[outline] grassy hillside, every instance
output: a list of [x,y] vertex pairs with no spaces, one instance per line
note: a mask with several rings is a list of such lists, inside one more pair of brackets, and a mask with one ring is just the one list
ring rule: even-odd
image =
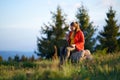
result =
[[106,54],[108,55],[101,53],[103,52],[98,52],[99,54],[92,55],[94,59],[92,61],[88,61],[86,60],[82,62],[76,64],[68,63],[64,65],[60,66],[58,65],[59,61],[57,59],[56,61],[46,60],[30,62],[0,62],[0,80],[33,80],[120,80],[120,51],[119,53],[111,54]]

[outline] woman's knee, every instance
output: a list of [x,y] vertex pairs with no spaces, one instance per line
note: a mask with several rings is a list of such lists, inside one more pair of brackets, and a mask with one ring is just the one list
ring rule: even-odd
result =
[[67,47],[67,49],[66,47],[67,51],[71,51],[71,47]]

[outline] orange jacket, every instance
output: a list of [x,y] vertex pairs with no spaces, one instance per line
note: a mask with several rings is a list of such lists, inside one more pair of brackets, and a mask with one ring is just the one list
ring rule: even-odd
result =
[[[74,37],[74,41],[76,48],[78,51],[83,50],[84,50],[84,42],[85,44],[84,36],[83,32],[80,30],[78,31],[77,31]],[[68,44],[69,42],[70,44],[70,37],[72,33],[72,30],[69,34]]]

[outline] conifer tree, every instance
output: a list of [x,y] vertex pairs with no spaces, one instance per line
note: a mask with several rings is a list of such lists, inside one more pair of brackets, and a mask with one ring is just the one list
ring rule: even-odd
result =
[[111,53],[117,51],[119,47],[118,42],[118,40],[119,42],[118,37],[120,37],[119,30],[119,26],[117,26],[116,22],[118,21],[116,20],[115,19],[115,13],[116,13],[112,8],[111,6],[110,9],[109,9],[107,14],[106,12],[107,19],[105,19],[106,23],[106,25],[104,27],[103,31],[99,32],[100,36],[99,34],[98,38],[100,42],[99,48],[102,49],[106,49],[107,51],[107,52]]
[[85,8],[83,5],[79,8],[78,9],[76,17],[80,25],[80,29],[83,31],[85,39],[85,49],[89,49],[90,51],[94,51],[94,46],[96,42],[95,37],[94,39],[94,35],[96,30],[95,26],[93,26],[93,22],[90,22],[90,19],[88,13],[86,8],[85,10]]
[[35,61],[35,58],[33,54],[29,59],[30,62],[31,60],[31,62]]
[[13,61],[12,57],[9,56],[8,59],[8,61]]
[[19,55],[16,54],[14,57],[14,61],[19,62],[20,60]]
[[22,62],[27,61],[27,57],[24,55],[21,56],[21,61],[24,61]]
[[[120,50],[120,35],[118,40],[119,48],[119,52]],[[120,34],[120,33],[119,32],[119,34]]]
[[45,24],[43,28],[42,26],[42,34],[45,34],[46,36],[45,38],[44,36],[41,38],[38,37],[37,39],[38,53],[36,53],[42,57],[48,58],[52,58],[53,54],[54,56],[55,49],[54,51],[54,46],[58,47],[57,48],[58,53],[59,51],[59,49],[60,47],[65,45],[66,43],[65,39],[64,41],[65,34],[68,29],[68,25],[66,23],[65,15],[63,14],[61,9],[59,5],[57,8],[57,12],[55,13],[52,12],[52,23],[50,23],[47,25]]

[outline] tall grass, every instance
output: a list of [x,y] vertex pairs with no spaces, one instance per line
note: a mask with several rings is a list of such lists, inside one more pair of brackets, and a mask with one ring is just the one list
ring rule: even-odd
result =
[[70,62],[60,66],[58,60],[54,61],[50,60],[46,60],[31,62],[24,62],[14,63],[17,65],[10,64],[6,64],[3,62],[0,63],[0,80],[9,80],[7,79],[16,80],[120,80],[120,53],[110,54],[100,54],[100,52],[97,53],[93,55],[93,60],[89,61],[86,60],[82,62],[76,64],[75,62],[74,64],[70,63]]

